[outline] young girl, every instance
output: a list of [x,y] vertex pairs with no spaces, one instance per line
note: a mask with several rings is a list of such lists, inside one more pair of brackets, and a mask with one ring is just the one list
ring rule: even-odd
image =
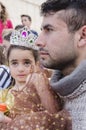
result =
[[[15,81],[15,85],[6,94],[5,102],[9,110],[9,114],[7,115],[13,120],[11,122],[6,124],[2,123],[1,124],[1,128],[4,130],[12,130],[16,129],[21,130],[58,130],[56,129],[63,130],[71,130],[71,122],[69,116],[69,115],[65,110],[58,113],[59,110],[61,110],[61,104],[59,98],[60,97],[56,97],[55,93],[53,93],[48,83],[48,80],[46,76],[43,71],[40,67],[38,59],[38,53],[37,49],[35,45],[36,35],[31,32],[27,33],[27,31],[26,30],[22,30],[18,32],[16,31],[12,34],[11,39],[12,44],[9,49],[8,51],[8,55],[7,56],[11,73],[11,74]],[[2,96],[4,95],[3,93]]]

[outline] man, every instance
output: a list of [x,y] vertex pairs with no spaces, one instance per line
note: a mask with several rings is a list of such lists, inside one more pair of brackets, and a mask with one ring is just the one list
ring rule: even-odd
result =
[[[21,17],[21,19],[22,25],[27,27],[28,29],[29,30],[30,30],[32,22],[32,20],[30,16],[26,14],[22,14]],[[31,30],[32,32],[38,36],[38,34],[35,30]]]
[[59,94],[63,99],[65,103],[64,108],[68,110],[72,117],[72,130],[86,130],[86,102],[86,0],[48,0],[42,4],[41,7],[41,14],[43,17],[42,27],[42,31],[37,40],[36,43],[39,47],[40,60],[44,67],[57,70],[53,76],[51,80],[51,86],[55,92]]

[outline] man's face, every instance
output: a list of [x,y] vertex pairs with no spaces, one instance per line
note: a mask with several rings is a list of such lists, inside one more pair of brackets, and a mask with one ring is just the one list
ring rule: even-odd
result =
[[29,29],[31,25],[31,21],[29,21],[28,17],[21,17],[21,19],[22,25],[27,26]]
[[37,46],[38,45],[40,49],[39,53],[40,55],[40,60],[43,65],[48,68],[55,69],[61,69],[61,70],[65,68],[67,66],[68,66],[74,62],[77,56],[76,52],[76,48],[74,41],[75,41],[74,39],[74,35],[68,31],[68,28],[66,24],[60,17],[60,15],[61,11],[58,13],[57,11],[54,15],[50,15],[44,16],[42,24],[42,31],[39,36],[36,42]]

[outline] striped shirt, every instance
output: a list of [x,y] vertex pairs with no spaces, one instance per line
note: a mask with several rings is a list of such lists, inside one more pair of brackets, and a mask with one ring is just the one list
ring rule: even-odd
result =
[[0,89],[4,89],[10,86],[11,82],[11,77],[10,72],[8,67],[4,65],[0,65]]

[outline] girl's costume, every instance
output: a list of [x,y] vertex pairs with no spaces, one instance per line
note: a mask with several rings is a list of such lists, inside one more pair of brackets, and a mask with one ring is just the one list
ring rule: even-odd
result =
[[[13,90],[11,89],[10,91],[6,90],[2,91],[0,95],[4,96],[2,97],[4,98],[0,97],[0,101],[2,98],[5,104],[6,102],[9,112],[4,112],[10,117],[13,119],[11,123],[5,124],[7,123],[1,123],[0,126],[0,130],[71,130],[71,119],[69,115],[66,110],[61,111],[57,113],[52,114],[47,111],[41,103],[40,97],[39,96],[34,86],[33,85],[31,86],[26,86],[21,90]],[[59,98],[58,98],[55,93],[52,92],[53,95],[54,93],[55,98],[57,98],[57,102],[59,102]]]

